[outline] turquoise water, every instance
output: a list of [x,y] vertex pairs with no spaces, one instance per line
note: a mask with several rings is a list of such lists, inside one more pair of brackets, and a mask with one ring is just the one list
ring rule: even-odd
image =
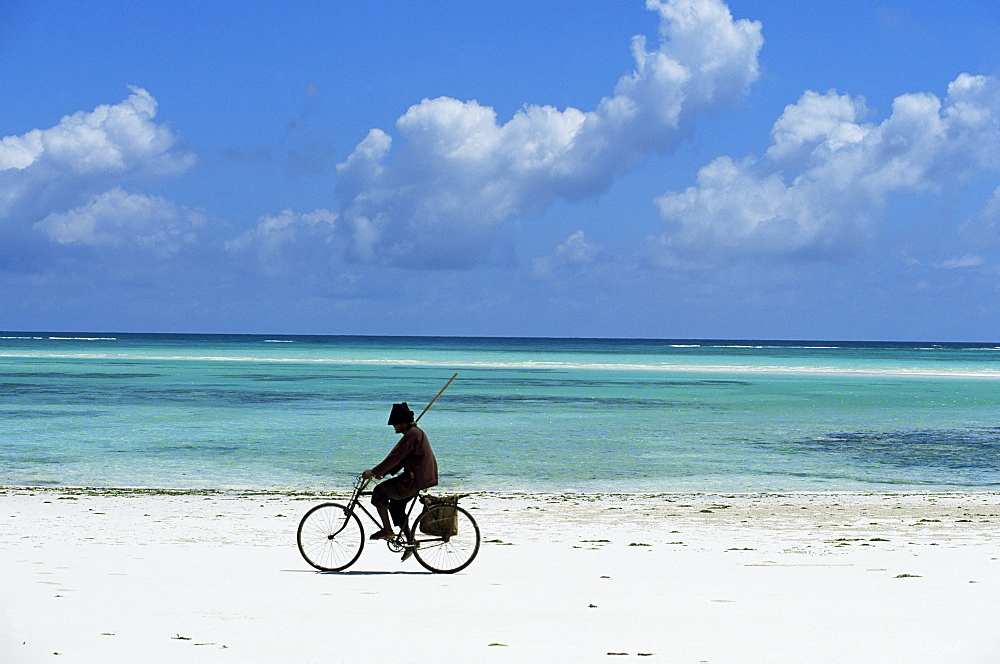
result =
[[453,488],[494,490],[745,491],[893,489],[996,489],[1000,482],[1000,345],[801,342],[176,335],[0,333],[0,419],[0,484],[168,487],[336,489],[348,486],[355,474],[381,460],[397,438],[385,423],[392,402],[406,400],[418,414],[454,372],[460,375],[421,422],[440,460],[443,485]]

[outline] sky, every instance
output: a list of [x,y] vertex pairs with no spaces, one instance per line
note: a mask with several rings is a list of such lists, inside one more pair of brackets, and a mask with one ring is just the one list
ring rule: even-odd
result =
[[0,0],[0,330],[46,331],[960,341],[1000,341],[1000,4],[994,1],[647,0],[506,2],[225,2]]

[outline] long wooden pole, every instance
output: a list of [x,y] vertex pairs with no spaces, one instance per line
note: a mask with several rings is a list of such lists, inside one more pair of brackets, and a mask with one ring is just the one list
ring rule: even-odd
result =
[[450,385],[453,380],[457,377],[458,373],[456,372],[448,381],[445,385],[439,392],[427,405],[418,417],[414,421],[415,423],[419,421],[432,405]]

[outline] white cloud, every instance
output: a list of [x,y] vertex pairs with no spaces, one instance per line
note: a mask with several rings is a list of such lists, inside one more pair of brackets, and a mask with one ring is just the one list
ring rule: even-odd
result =
[[1000,185],[994,189],[990,199],[985,206],[974,214],[960,228],[960,234],[968,241],[980,247],[988,247],[994,249],[1000,248]]
[[95,196],[86,205],[64,212],[51,214],[34,226],[53,241],[61,245],[73,244],[116,247],[129,246],[147,249],[163,255],[175,254],[183,245],[194,243],[197,238],[196,229],[205,224],[205,213],[179,206],[161,197],[127,193],[122,188],[117,188]]
[[337,215],[325,209],[319,209],[301,215],[288,208],[279,213],[261,217],[255,227],[225,244],[226,250],[234,254],[250,256],[267,276],[280,276],[297,269],[301,271],[304,265],[321,265],[329,263],[334,254],[335,242],[334,233]]
[[605,250],[603,245],[592,241],[587,238],[583,230],[578,230],[572,234],[556,248],[554,254],[550,256],[536,257],[532,263],[532,271],[536,278],[545,279],[564,278],[581,272],[591,265],[604,259]]
[[402,141],[396,147],[388,133],[374,128],[339,167],[338,193],[350,257],[360,261],[390,262],[408,256],[427,265],[471,265],[487,252],[496,229],[508,218],[545,208],[558,199],[574,200],[602,193],[616,177],[631,170],[653,154],[667,153],[692,131],[693,120],[698,114],[718,111],[741,98],[758,75],[757,55],[763,42],[759,23],[734,19],[720,0],[648,0],[647,7],[660,15],[659,44],[650,51],[643,36],[633,38],[634,71],[619,80],[612,96],[603,98],[592,111],[529,104],[501,125],[494,110],[477,102],[447,98],[427,99],[407,110],[395,123]]
[[175,148],[177,138],[167,126],[154,122],[158,103],[146,90],[133,87],[128,98],[116,105],[102,105],[89,112],[79,112],[63,117],[57,126],[46,129],[34,129],[20,136],[8,136],[0,139],[0,231],[4,225],[18,222],[32,224],[53,211],[77,205],[88,197],[138,176],[157,177],[182,173],[194,165],[195,155]]
[[946,269],[951,269],[973,267],[979,266],[985,264],[985,259],[981,256],[968,254],[961,257],[947,260],[942,262],[939,267]]
[[767,157],[776,160],[787,160],[807,158],[821,159],[845,147],[858,144],[865,138],[871,127],[856,124],[868,114],[863,98],[852,99],[846,95],[837,95],[833,90],[824,95],[807,90],[796,104],[787,106],[771,130],[772,144],[767,151]]
[[556,256],[561,258],[570,264],[582,265],[590,263],[599,255],[604,246],[590,241],[586,238],[584,231],[580,230],[567,237],[567,240],[557,247]]
[[12,169],[22,171],[35,166],[47,165],[58,171],[76,173],[143,171],[158,175],[182,172],[193,164],[193,155],[170,151],[176,139],[168,127],[154,123],[158,102],[144,89],[132,87],[132,94],[120,104],[99,106],[90,112],[79,112],[62,118],[57,126],[44,130],[34,129],[21,136],[10,136],[0,139],[0,171]]
[[661,261],[670,262],[681,256],[704,258],[721,254],[779,254],[840,252],[858,247],[874,232],[888,196],[901,192],[938,191],[948,180],[1000,166],[1000,79],[962,74],[953,81],[943,102],[930,93],[906,94],[895,99],[891,115],[879,125],[861,122],[868,113],[863,100],[830,92],[825,95],[807,91],[797,103],[787,107],[772,129],[772,145],[763,160],[719,157],[699,171],[695,187],[661,196],[656,202],[667,231],[654,242]]

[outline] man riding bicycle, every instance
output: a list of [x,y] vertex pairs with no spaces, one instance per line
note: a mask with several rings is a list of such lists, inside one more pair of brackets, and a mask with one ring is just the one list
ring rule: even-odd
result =
[[437,462],[426,435],[414,422],[414,414],[405,402],[393,404],[387,424],[394,427],[396,433],[403,435],[384,460],[373,468],[362,473],[364,479],[380,479],[387,475],[392,475],[402,470],[402,474],[378,484],[372,492],[372,504],[376,507],[382,522],[382,529],[371,535],[370,539],[391,539],[394,535],[389,515],[397,526],[405,526],[405,507],[407,502],[422,490],[438,484]]

